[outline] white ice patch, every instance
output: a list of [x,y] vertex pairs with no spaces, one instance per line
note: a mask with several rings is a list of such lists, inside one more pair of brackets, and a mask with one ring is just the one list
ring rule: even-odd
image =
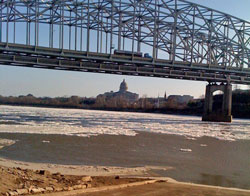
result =
[[44,140],[43,139],[42,143],[50,143],[50,141]]
[[16,141],[15,140],[5,139],[0,138],[0,145],[1,147],[10,146],[16,143]]
[[180,151],[185,152],[192,152],[192,150],[190,149],[185,149],[181,148]]
[[186,137],[187,140],[198,140],[196,138],[190,137]]
[[32,107],[0,106],[1,121],[0,126],[0,132],[43,134],[58,134],[80,136],[86,137],[100,135],[100,134],[119,135],[135,136],[138,131],[144,131],[154,133],[172,134],[185,136],[188,140],[196,140],[196,138],[204,136],[212,137],[223,140],[229,140],[233,141],[239,139],[250,139],[250,120],[244,120],[234,119],[233,123],[220,123],[202,122],[200,117],[156,114],[119,112],[100,111],[88,110],[66,109],[38,108]]

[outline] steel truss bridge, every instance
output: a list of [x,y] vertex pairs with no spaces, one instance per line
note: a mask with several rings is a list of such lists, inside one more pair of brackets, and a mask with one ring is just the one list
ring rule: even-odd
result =
[[[21,66],[62,70],[81,71],[158,77],[242,84],[250,84],[250,22],[238,18],[185,0],[0,0],[0,63],[4,65]],[[130,56],[113,54],[115,49],[130,51]],[[135,52],[149,53],[152,58],[134,56]]]

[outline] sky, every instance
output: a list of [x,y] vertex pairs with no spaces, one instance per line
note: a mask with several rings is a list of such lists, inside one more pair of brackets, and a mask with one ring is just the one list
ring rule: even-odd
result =
[[[78,96],[94,97],[101,93],[113,90],[113,91],[117,91],[122,80],[125,79],[128,85],[129,91],[137,93],[141,96],[153,97],[164,96],[165,91],[168,96],[172,94],[179,95],[184,95],[188,94],[198,98],[205,93],[206,82],[191,81],[170,79],[130,76],[125,76],[93,73],[75,72],[29,68],[16,67],[0,65],[0,95],[9,96],[25,95],[30,93],[36,96],[48,96],[52,97],[77,95]],[[189,0],[189,1],[209,7],[238,17],[250,21],[250,0]]]

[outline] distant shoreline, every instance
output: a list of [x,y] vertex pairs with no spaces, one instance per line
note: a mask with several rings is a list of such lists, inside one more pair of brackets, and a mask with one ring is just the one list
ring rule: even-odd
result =
[[[179,95],[171,95],[167,98],[163,97],[154,98],[142,97],[134,101],[120,97],[99,97],[101,96],[93,97],[81,97],[77,96],[65,97],[36,97],[31,94],[26,95],[14,96],[9,96],[5,97],[0,95],[0,104],[7,105],[20,106],[41,107],[45,108],[82,109],[110,111],[145,113],[172,114],[175,115],[181,115],[202,116],[204,111],[204,100],[203,98],[188,100],[177,99]],[[232,97],[232,116],[235,118],[250,119],[250,102],[249,91],[234,91]],[[213,106],[213,112],[220,112],[222,105],[222,95],[215,95],[213,98],[214,101]]]

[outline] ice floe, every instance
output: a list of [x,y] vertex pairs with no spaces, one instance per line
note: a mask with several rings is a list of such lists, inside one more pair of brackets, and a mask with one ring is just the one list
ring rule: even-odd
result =
[[250,139],[250,121],[248,120],[234,119],[233,123],[220,123],[202,122],[200,117],[189,116],[171,115],[140,113],[119,112],[101,111],[96,110],[64,109],[43,108],[10,106],[0,106],[1,121],[0,126],[0,132],[19,133],[46,134],[59,134],[75,136],[88,137],[102,134],[134,136],[139,132],[148,132],[155,133],[172,134],[185,136],[189,140],[196,140],[197,138],[205,136],[212,137],[223,140],[228,140],[232,141],[240,139]]

